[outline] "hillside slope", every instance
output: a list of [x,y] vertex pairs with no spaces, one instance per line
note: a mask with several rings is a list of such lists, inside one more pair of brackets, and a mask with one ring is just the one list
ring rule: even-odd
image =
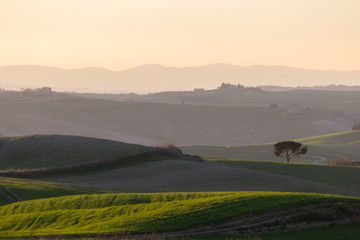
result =
[[305,138],[294,140],[307,144],[322,146],[324,145],[337,146],[342,146],[346,145],[351,146],[351,145],[359,147],[360,145],[360,130],[356,131],[356,130],[352,131],[349,131],[337,133],[323,135]]
[[[308,147],[309,150],[307,154],[302,156],[299,158],[293,158],[291,162],[316,163],[321,163],[326,164],[330,161],[339,158],[345,158],[356,161],[360,161],[360,131],[349,131],[345,132],[341,132],[298,139],[293,140],[299,142]],[[194,154],[202,156],[206,156],[230,158],[256,160],[278,161],[283,162],[285,159],[274,156],[273,151],[273,143],[269,143],[267,144],[262,144],[231,146],[182,146],[181,148],[185,153]],[[281,139],[284,140],[292,140],[290,139]]]
[[307,164],[291,163],[283,163],[267,161],[250,160],[219,158],[209,158],[204,158],[207,160],[226,164],[230,166],[260,171],[268,173],[278,174],[282,176],[288,176],[299,180],[303,180],[336,188],[343,191],[347,191],[349,195],[359,196],[360,188],[360,179],[358,176],[360,173],[360,167],[336,166]]
[[[132,194],[88,195],[56,198],[23,202],[0,207],[0,237],[19,237],[57,235],[77,235],[118,234],[131,233],[135,234],[144,233],[165,232],[165,236],[180,236],[190,234],[225,232],[258,229],[270,229],[278,226],[306,222],[311,217],[312,221],[318,224],[339,222],[341,220],[356,221],[360,204],[359,199],[328,195],[296,193],[252,192],[228,192],[226,193],[194,193]],[[346,207],[346,211],[339,212],[339,201]],[[310,207],[316,209],[309,213],[305,211]],[[56,229],[56,233],[52,232]]]
[[[197,162],[181,160],[170,160],[154,161],[123,167],[101,172],[96,172],[80,175],[42,178],[46,181],[58,182],[82,185],[88,187],[113,189],[118,191],[133,192],[169,192],[204,191],[275,191],[298,192],[323,193],[335,194],[360,197],[359,191],[348,187],[343,188],[324,183],[315,179],[309,180],[297,178],[295,172],[293,176],[279,173],[274,173],[236,167],[214,162]],[[351,182],[352,177],[349,177],[348,182]]]
[[74,98],[44,102],[20,103],[0,103],[0,130],[2,135],[9,136],[40,134],[59,134],[84,136],[101,138],[147,145],[170,143],[186,145],[234,145],[273,142],[285,139],[293,139],[349,130],[360,117],[360,113],[352,111],[316,109],[306,111],[278,113],[278,110],[269,108],[268,103],[263,107],[207,106],[180,104],[165,104],[126,102],[118,102],[102,100]]
[[130,155],[134,155],[146,151],[150,147],[108,140],[84,137],[76,136],[54,135],[31,135],[33,136],[13,137],[6,137],[0,138],[0,169],[30,169],[49,168],[62,167],[70,165],[76,165],[99,161],[108,161]]

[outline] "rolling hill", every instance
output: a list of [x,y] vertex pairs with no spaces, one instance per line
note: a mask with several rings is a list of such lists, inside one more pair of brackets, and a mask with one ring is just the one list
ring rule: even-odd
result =
[[347,192],[348,195],[358,196],[360,191],[360,186],[359,188],[360,181],[358,177],[360,171],[360,167],[336,166],[307,164],[296,163],[290,164],[279,162],[265,161],[236,159],[207,157],[206,160],[229,165],[229,166],[238,167],[242,169],[249,169],[269,173],[278,174],[282,176],[288,176],[299,180],[310,181],[315,183],[337,188]]
[[[294,141],[300,142],[309,147],[309,153],[299,158],[295,158],[290,161],[294,162],[313,163],[330,163],[327,162],[339,158],[346,158],[350,160],[360,161],[360,155],[359,149],[360,139],[360,131],[347,131],[338,133],[328,134],[305,138],[295,139]],[[194,154],[204,156],[231,158],[244,159],[276,161],[284,162],[284,158],[277,158],[273,153],[273,143],[267,144],[244,145],[240,146],[182,146],[181,149],[186,153]],[[281,139],[285,141],[290,139]]]
[[104,161],[110,161],[131,155],[135,155],[147,151],[150,147],[108,140],[84,137],[76,136],[54,135],[30,135],[32,136],[12,137],[6,137],[0,138],[0,169],[32,169],[53,168]]
[[[282,165],[284,172],[263,171],[264,169],[241,168],[222,164],[227,162],[196,161],[184,158],[176,154],[167,154],[155,153],[149,156],[141,154],[147,147],[105,140],[71,136],[53,136],[31,136],[15,138],[3,138],[6,143],[1,151],[5,153],[2,159],[7,168],[14,169],[25,165],[29,170],[23,170],[19,172],[5,171],[0,174],[4,176],[31,177],[52,182],[58,182],[84,186],[84,187],[110,189],[115,191],[140,192],[227,191],[273,191],[306,192],[338,194],[352,196],[360,196],[358,189],[354,188],[358,184],[346,185],[356,182],[358,168],[349,168],[306,165],[309,169],[304,172],[320,172],[325,176],[330,176],[339,170],[340,185],[330,181],[323,181],[319,174],[319,178],[303,178],[301,173],[293,170],[300,166],[289,164]],[[130,152],[135,156],[130,158],[120,158]],[[98,162],[93,167],[93,160],[98,158],[102,156]],[[50,169],[31,170],[46,167]],[[136,153],[140,153],[138,158]],[[39,157],[34,160],[34,156]]]
[[18,136],[38,134],[52,134],[75,135],[100,138],[146,145],[154,145],[168,143],[173,143],[177,145],[235,145],[273,142],[284,139],[293,139],[349,130],[360,117],[360,112],[323,109],[315,109],[297,112],[287,112],[281,113],[276,109],[269,108],[267,104],[263,107],[210,106],[179,104],[168,104],[125,102],[118,102],[102,100],[75,98],[38,102],[20,103],[14,102],[0,103],[0,131],[3,136]]
[[[180,236],[192,234],[240,232],[259,229],[266,231],[276,229],[281,226],[285,229],[290,229],[301,223],[303,228],[309,227],[303,224],[311,220],[314,226],[336,223],[357,221],[360,200],[356,198],[348,198],[330,195],[294,193],[258,192],[232,192],[218,193],[176,193],[83,195],[35,200],[12,204],[0,207],[0,237],[56,236],[92,236],[101,234],[116,235],[120,234],[126,237],[126,233],[143,234],[159,233],[159,236]],[[144,235],[132,235],[136,237],[144,237]],[[309,212],[309,208],[315,209]]]
[[328,91],[297,89],[281,92],[276,92],[262,91],[258,88],[236,88],[234,84],[232,89],[218,89],[203,91],[172,91],[141,95],[133,94],[83,94],[75,93],[72,95],[88,98],[107,99],[114,100],[161,103],[174,104],[210,105],[221,106],[256,107],[268,107],[272,104],[276,104],[278,113],[291,112],[295,112],[299,113],[317,109],[327,109],[347,111],[349,115],[352,112],[358,112],[358,106],[360,102],[359,92],[355,91],[349,91],[345,92],[339,91]]
[[[229,234],[224,236],[248,236],[243,234],[249,232],[256,232],[265,239],[270,236],[300,236],[303,230],[315,237],[319,235],[324,225],[346,223],[346,226],[336,226],[332,228],[341,231],[347,228],[351,237],[358,236],[358,220],[360,216],[360,201],[359,188],[358,167],[323,166],[310,164],[282,163],[219,158],[207,158],[208,161],[195,161],[168,155],[164,156],[160,154],[134,162],[111,166],[100,171],[65,172],[60,175],[38,176],[39,180],[8,178],[0,178],[0,216],[0,237],[59,236],[114,236],[119,235],[137,237],[179,237],[197,234],[205,235],[193,239],[216,239],[217,234]],[[7,154],[2,157],[14,157],[7,164],[27,165],[30,170],[35,162],[30,160],[37,155],[40,166],[59,167],[69,164],[89,163],[94,156],[99,157],[102,161],[130,154],[140,154],[149,147],[106,140],[74,136],[44,135],[36,135],[13,138],[2,138],[3,145],[0,150]],[[344,145],[357,146],[358,131],[302,139],[313,146],[331,144],[335,148]],[[12,203],[3,194],[7,191],[27,201]],[[301,232],[292,231],[272,233],[261,233],[280,229],[287,230],[301,229]],[[315,193],[339,194],[353,197],[345,197],[337,195],[324,195]],[[112,194],[96,194],[94,193],[129,192]],[[305,230],[309,227],[318,227],[314,229]],[[159,192],[157,193],[138,193],[140,192]]]

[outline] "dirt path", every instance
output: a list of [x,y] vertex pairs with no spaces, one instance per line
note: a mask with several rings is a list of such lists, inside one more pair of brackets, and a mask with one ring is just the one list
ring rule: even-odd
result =
[[12,191],[8,189],[4,188],[0,188],[0,196],[4,198],[10,203],[19,202],[19,201],[23,201],[25,200],[18,195]]

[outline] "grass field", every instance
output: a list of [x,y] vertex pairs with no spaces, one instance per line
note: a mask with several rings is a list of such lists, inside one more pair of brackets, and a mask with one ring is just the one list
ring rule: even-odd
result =
[[255,170],[289,176],[304,180],[311,181],[315,183],[326,185],[349,191],[348,194],[354,194],[354,196],[360,196],[360,178],[358,177],[360,173],[360,167],[334,166],[308,164],[294,163],[280,163],[268,161],[258,161],[237,159],[215,158],[204,158],[207,160],[226,164],[237,167]]
[[[14,192],[18,195],[25,200],[37,199],[42,198],[56,197],[70,195],[74,195],[92,193],[100,193],[109,192],[109,190],[84,187],[74,185],[58,183],[54,183],[39,181],[30,180],[24,179],[8,178],[0,177],[0,188],[5,188],[10,190]],[[9,203],[4,199],[0,197],[0,205],[4,205]]]
[[332,195],[293,193],[255,192],[220,192],[216,193],[170,193],[138,194],[116,194],[86,195],[34,200],[7,205],[0,208],[0,238],[50,235],[82,235],[111,234],[128,232],[135,233],[169,232],[186,230],[203,225],[214,224],[250,214],[257,214],[277,210],[285,207],[289,209],[298,207],[324,205],[335,206],[339,201],[358,208],[360,200],[356,198],[348,198]]
[[[308,147],[309,150],[307,154],[300,157],[291,159],[292,162],[311,163],[321,163],[326,164],[330,161],[339,158],[346,158],[350,160],[360,161],[360,131],[348,131],[339,133],[329,134],[293,140],[299,142]],[[182,146],[181,149],[186,153],[194,154],[202,156],[220,157],[229,158],[259,160],[278,161],[283,162],[287,160],[274,156],[273,151],[273,143],[267,144],[244,145],[240,146]]]
[[0,169],[35,169],[61,167],[99,161],[107,161],[120,158],[131,154],[135,155],[148,149],[148,147],[120,142],[108,140],[75,136],[53,135],[31,135],[33,136],[13,137],[4,137],[0,139]]

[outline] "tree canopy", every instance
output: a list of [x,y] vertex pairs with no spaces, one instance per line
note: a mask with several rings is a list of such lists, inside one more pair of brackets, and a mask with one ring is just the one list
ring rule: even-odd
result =
[[302,145],[302,144],[297,142],[291,141],[284,141],[274,144],[274,152],[275,156],[280,157],[278,156],[282,157],[285,155],[288,163],[293,157],[294,157],[306,154],[308,150],[308,148],[304,146],[303,148]]

